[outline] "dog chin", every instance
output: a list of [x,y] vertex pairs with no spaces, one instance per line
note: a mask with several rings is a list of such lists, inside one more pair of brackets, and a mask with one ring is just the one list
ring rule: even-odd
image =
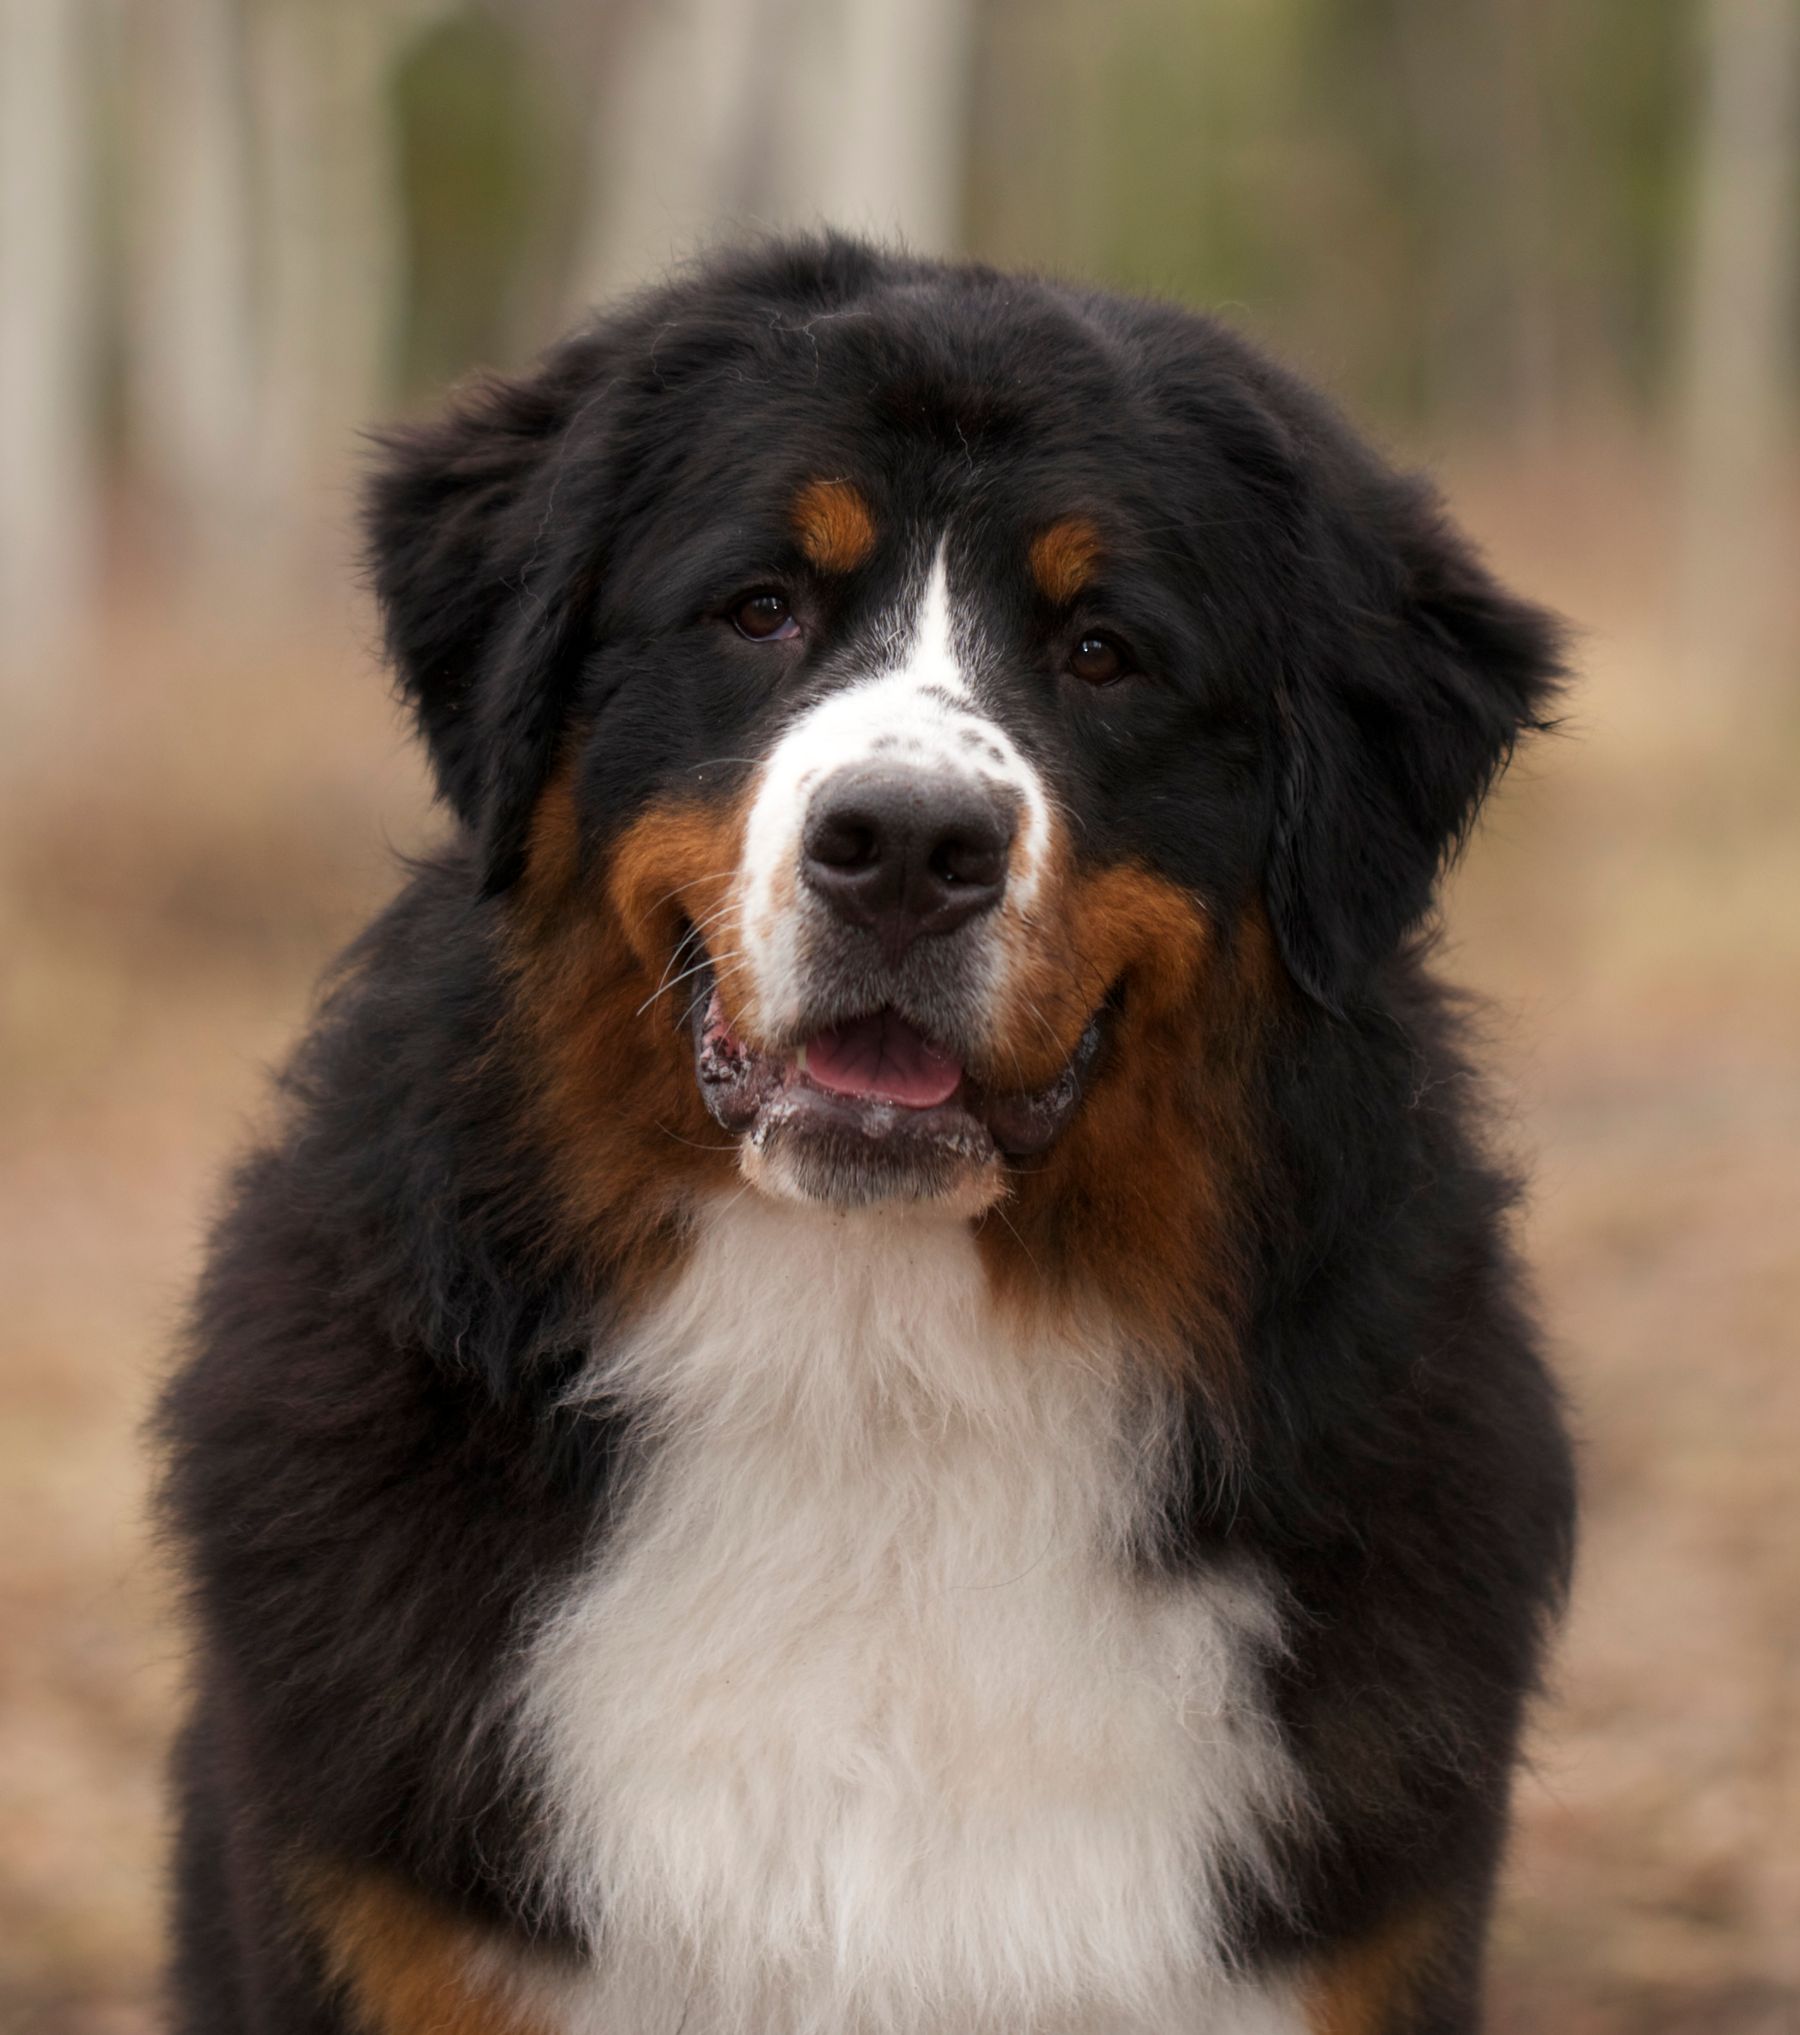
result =
[[958,1219],[978,1216],[1003,1196],[1006,1183],[1002,1159],[988,1131],[961,1107],[902,1113],[878,1108],[851,1117],[801,1089],[777,1099],[740,1143],[740,1166],[746,1181],[773,1199],[846,1208],[927,1205]]

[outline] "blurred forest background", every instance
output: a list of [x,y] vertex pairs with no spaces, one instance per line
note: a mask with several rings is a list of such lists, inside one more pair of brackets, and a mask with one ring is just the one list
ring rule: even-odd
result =
[[1800,2028],[1800,679],[1800,0],[61,0],[0,0],[0,1705],[0,2027],[46,2035],[143,2035],[155,2025],[161,1760],[179,1685],[179,1634],[145,1523],[141,1420],[172,1335],[212,1195],[327,956],[393,883],[392,854],[437,824],[376,664],[351,533],[362,426],[430,403],[472,364],[521,364],[586,304],[728,231],[822,220],[1181,297],[1222,311],[1334,390],[1401,459],[1433,465],[1501,570],[1575,619],[1582,675],[1565,730],[1521,761],[1453,887],[1445,961],[1489,999],[1488,1043],[1515,1147],[1536,1172],[1528,1238],[1584,1442],[1589,1520],[1575,1613],[1524,1787],[1495,1965],[1501,2035],[1771,2035]]

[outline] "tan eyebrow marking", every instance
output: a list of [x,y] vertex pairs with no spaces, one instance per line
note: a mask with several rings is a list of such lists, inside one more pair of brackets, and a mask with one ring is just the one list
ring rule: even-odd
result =
[[820,478],[807,483],[794,503],[793,519],[802,547],[812,563],[822,571],[839,573],[851,571],[867,559],[876,543],[876,526],[871,509],[861,492],[847,480]]
[[1060,606],[1072,601],[1087,584],[1099,562],[1102,548],[1098,529],[1088,517],[1078,515],[1062,518],[1041,531],[1031,542],[1029,557],[1032,574],[1043,595]]

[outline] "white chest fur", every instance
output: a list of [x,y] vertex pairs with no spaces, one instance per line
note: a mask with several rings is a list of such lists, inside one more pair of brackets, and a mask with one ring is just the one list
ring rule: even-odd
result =
[[1301,2025],[1285,1997],[1231,1983],[1220,1968],[1220,1863],[1260,1868],[1259,1829],[1295,1809],[1293,1774],[1258,1709],[1258,1655],[1276,1639],[1270,1602],[1252,1574],[1153,1585],[1132,1574],[1123,1549],[1145,1484],[1167,1447],[1166,1419],[1104,1338],[1022,1346],[993,1312],[967,1230],[935,1219],[781,1209],[748,1195],[710,1216],[675,1291],[590,1387],[640,1409],[655,1435],[626,1509],[595,1568],[548,1618],[527,1664],[521,1718],[555,1831],[549,1869],[591,1925],[593,1975],[557,1988],[556,2019],[574,2035],[963,2035],[963,2031],[1285,2034]]

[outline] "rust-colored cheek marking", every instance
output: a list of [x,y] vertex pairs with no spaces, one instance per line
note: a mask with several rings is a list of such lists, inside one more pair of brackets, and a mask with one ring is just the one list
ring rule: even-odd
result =
[[1310,1981],[1305,1995],[1310,2035],[1401,2035],[1418,2000],[1420,1987],[1443,1936],[1438,1915],[1428,1909],[1408,1911],[1370,1937],[1332,1956]]
[[984,1224],[979,1238],[998,1291],[1018,1302],[1058,1308],[1096,1297],[1135,1332],[1142,1347],[1181,1369],[1196,1364],[1226,1398],[1238,1374],[1246,1292],[1243,1209],[1257,1170],[1251,1084],[1273,990],[1266,926],[1253,911],[1221,930],[1183,889],[1135,865],[1077,871],[1063,848],[1031,917],[1011,929],[1006,1008],[1000,1020],[993,1065],[1025,1088],[1047,1082],[1073,1051],[1091,1012],[1116,989],[1103,1055],[1073,1123],[1046,1155],[1015,1167],[1006,1221]]
[[551,2035],[543,2021],[521,2010],[481,1968],[486,1941],[483,1934],[396,1880],[371,1874],[319,1873],[306,1884],[302,1903],[316,1931],[332,1981],[342,1989],[358,2035]]
[[[731,897],[741,844],[743,807],[667,801],[644,812],[615,842],[601,867],[584,867],[576,802],[566,772],[549,786],[538,808],[510,957],[513,1024],[528,1071],[533,1136],[552,1154],[554,1181],[579,1246],[620,1292],[667,1264],[696,1189],[734,1178],[736,1147],[706,1113],[696,1087],[690,1034],[681,1019],[694,993],[694,982],[679,979],[701,959],[698,943],[683,944],[685,929],[697,928],[709,954],[727,955],[739,946]],[[730,998],[729,964],[724,964],[722,994]]]
[[1072,602],[1092,579],[1101,557],[1101,541],[1096,525],[1084,516],[1070,516],[1053,523],[1036,535],[1030,546],[1029,561],[1033,579],[1046,598],[1058,606]]
[[847,480],[818,478],[806,484],[794,502],[793,521],[804,552],[817,569],[832,573],[847,573],[864,563],[876,545],[876,526],[872,512],[862,493]]

